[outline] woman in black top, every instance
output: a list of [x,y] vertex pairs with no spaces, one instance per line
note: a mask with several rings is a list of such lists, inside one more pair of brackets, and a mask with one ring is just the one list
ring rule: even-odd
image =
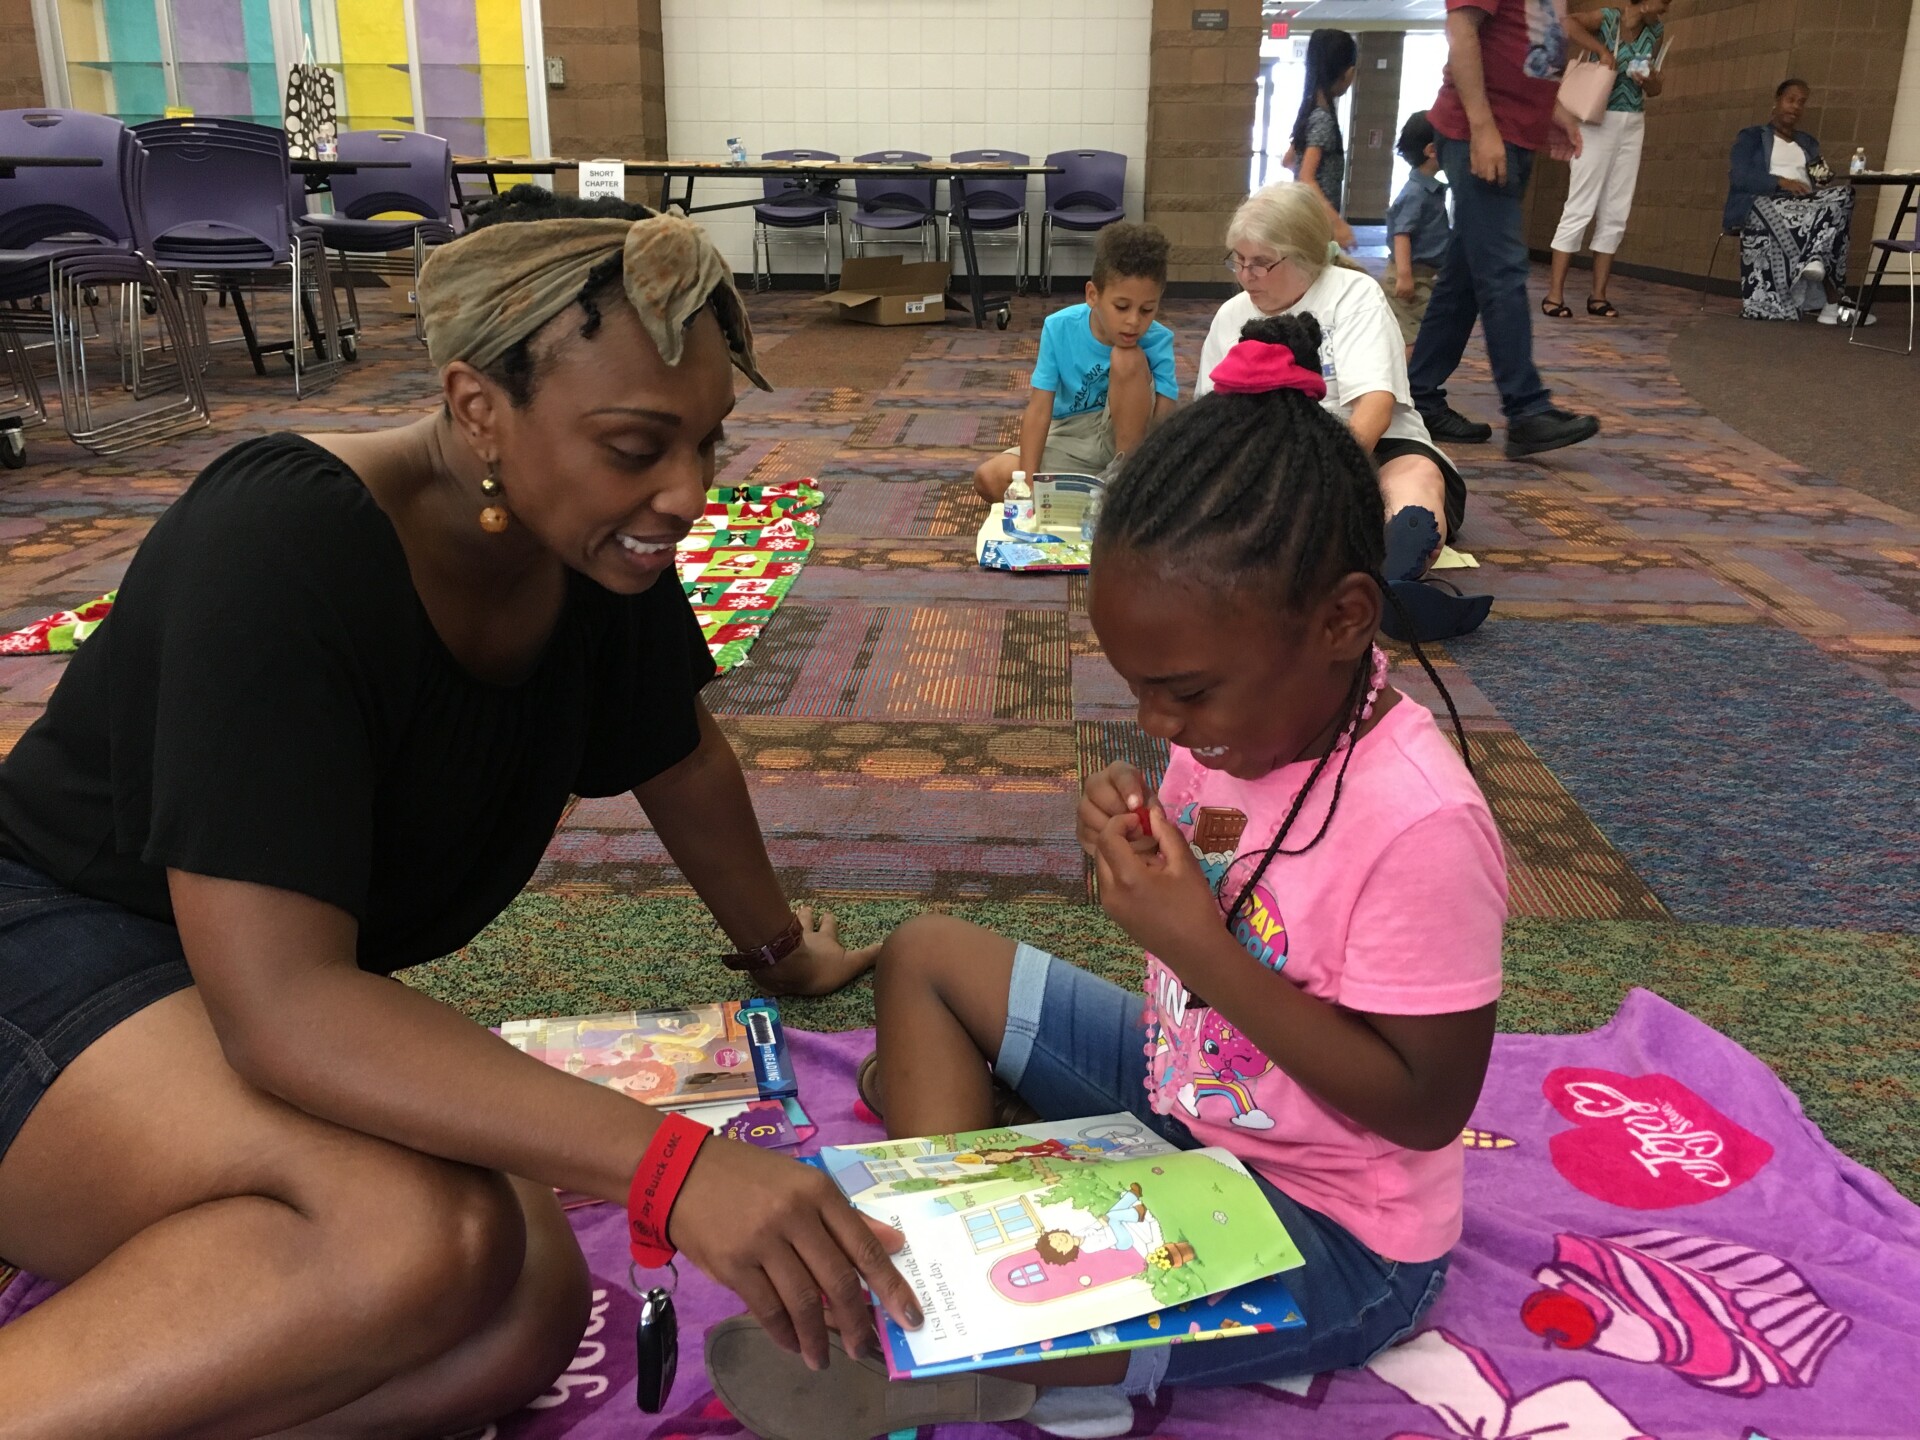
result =
[[[545,1066],[387,974],[465,944],[531,876],[569,796],[632,792],[718,922],[773,991],[833,989],[868,963],[837,944],[830,918],[791,914],[768,860],[738,761],[697,695],[714,668],[671,566],[674,546],[701,513],[733,387],[728,359],[758,381],[745,316],[719,255],[689,221],[599,215],[490,225],[435,254],[420,296],[445,408],[397,430],[251,441],[213,463],[156,525],[130,566],[116,603],[0,773],[0,1255],[68,1287],[0,1335],[9,1416],[20,1433],[47,1436],[306,1433],[422,1436],[480,1424],[537,1396],[572,1358],[588,1314],[587,1274],[553,1187],[621,1202],[658,1119],[651,1107]],[[860,1276],[902,1317],[912,1300],[873,1231],[818,1172],[739,1143],[704,1146],[671,1217],[671,1238],[690,1260],[736,1291],[783,1341],[824,1363],[823,1295],[853,1347],[871,1339]],[[556,205],[515,195],[491,219],[526,220]]]

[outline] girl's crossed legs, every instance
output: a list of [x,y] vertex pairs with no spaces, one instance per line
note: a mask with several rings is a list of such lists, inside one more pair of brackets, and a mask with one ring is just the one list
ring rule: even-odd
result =
[[[952,917],[925,914],[897,930],[884,945],[876,973],[881,1098],[889,1136],[902,1137],[983,1128],[994,1123],[989,1069],[1049,1121],[1128,1111],[1172,1144],[1193,1149],[1198,1143],[1183,1125],[1148,1108],[1141,997],[1055,957]],[[1415,1265],[1381,1259],[1336,1223],[1262,1180],[1259,1184],[1304,1255],[1305,1267],[1285,1277],[1308,1324],[1299,1329],[1217,1343],[1187,1344],[1045,1362],[994,1372],[1038,1385],[1124,1385],[1128,1393],[1150,1394],[1160,1385],[1234,1385],[1358,1365],[1410,1333],[1443,1284],[1447,1260]]]

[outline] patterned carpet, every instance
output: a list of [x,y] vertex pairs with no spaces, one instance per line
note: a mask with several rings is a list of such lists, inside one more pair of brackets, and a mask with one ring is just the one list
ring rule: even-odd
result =
[[[1562,403],[1602,415],[1599,441],[1523,464],[1471,446],[1456,455],[1473,493],[1463,540],[1499,601],[1494,622],[1437,658],[1468,725],[1509,850],[1514,888],[1509,1026],[1577,1030],[1605,1016],[1628,983],[1653,983],[1781,1068],[1841,1144],[1920,1194],[1920,1011],[1920,819],[1920,518],[1770,453],[1705,413],[1673,379],[1666,348],[1698,302],[1688,294],[1621,280],[1622,320],[1541,327],[1539,358]],[[1117,756],[1161,764],[1091,633],[1081,580],[984,574],[970,560],[978,509],[966,478],[982,453],[1011,442],[1046,302],[1018,301],[1007,333],[936,325],[906,333],[824,327],[808,294],[754,296],[754,323],[783,389],[743,393],[721,464],[722,484],[818,477],[827,498],[814,557],[751,656],[707,693],[744,760],[776,863],[793,893],[850,903],[867,937],[932,900],[1131,973],[1090,896],[1070,822],[1079,776]],[[266,429],[372,427],[418,412],[433,388],[408,325],[371,319],[360,362],[332,389],[296,403],[285,378],[225,362],[212,380],[216,427],[189,440],[102,463],[47,430],[30,432],[31,466],[0,482],[0,625],[8,628],[111,588],[151,519],[219,449]],[[492,1019],[584,1002],[642,1003],[711,992],[720,974],[685,958],[714,944],[635,803],[580,803],[567,817],[528,896],[467,954],[421,971],[422,983]],[[0,661],[0,746],[36,715],[64,660]],[[1187,386],[1212,304],[1177,300],[1167,305]],[[1453,387],[1459,409],[1495,419],[1498,405],[1477,347]],[[807,1012],[817,1025],[862,1023],[858,993]],[[1437,704],[1414,666],[1396,663],[1395,682]]]

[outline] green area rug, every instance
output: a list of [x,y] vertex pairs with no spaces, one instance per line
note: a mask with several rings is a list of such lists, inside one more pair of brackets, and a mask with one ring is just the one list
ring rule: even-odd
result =
[[[1920,1014],[1920,937],[1659,923],[1523,919],[1508,925],[1502,1030],[1575,1034],[1605,1023],[1631,986],[1650,988],[1727,1035],[1774,1068],[1833,1143],[1920,1201],[1920,1043],[1889,1019]],[[750,993],[743,980],[717,963],[725,942],[694,899],[623,900],[526,893],[464,952],[404,973],[418,987],[488,1024],[511,1018],[676,1005]],[[1137,948],[1095,908],[1067,903],[979,903],[939,907],[957,916],[1027,940],[1131,987],[1141,979]],[[829,998],[784,1002],[789,1023],[812,1031],[858,1028],[873,1024],[871,988],[863,982]],[[871,943],[922,908],[907,902],[853,902],[835,907],[852,944]]]

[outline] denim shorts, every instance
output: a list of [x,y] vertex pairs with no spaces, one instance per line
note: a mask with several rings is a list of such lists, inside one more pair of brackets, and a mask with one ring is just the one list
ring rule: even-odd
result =
[[[1422,1263],[1395,1262],[1376,1255],[1344,1228],[1260,1178],[1260,1186],[1305,1258],[1305,1266],[1284,1276],[1307,1324],[1302,1328],[1220,1342],[1159,1346],[1130,1352],[1125,1391],[1151,1396],[1159,1385],[1232,1386],[1357,1366],[1410,1335],[1445,1283],[1448,1259]],[[1156,1114],[1147,1106],[1142,997],[1023,943],[1017,949],[1009,992],[1007,1022],[995,1073],[1047,1120],[1128,1111],[1173,1145],[1196,1149],[1200,1143],[1177,1119]]]
[[0,1157],[10,1146],[28,1117],[62,1070],[108,1030],[156,1001],[193,983],[175,927],[72,892],[30,867],[0,857]]

